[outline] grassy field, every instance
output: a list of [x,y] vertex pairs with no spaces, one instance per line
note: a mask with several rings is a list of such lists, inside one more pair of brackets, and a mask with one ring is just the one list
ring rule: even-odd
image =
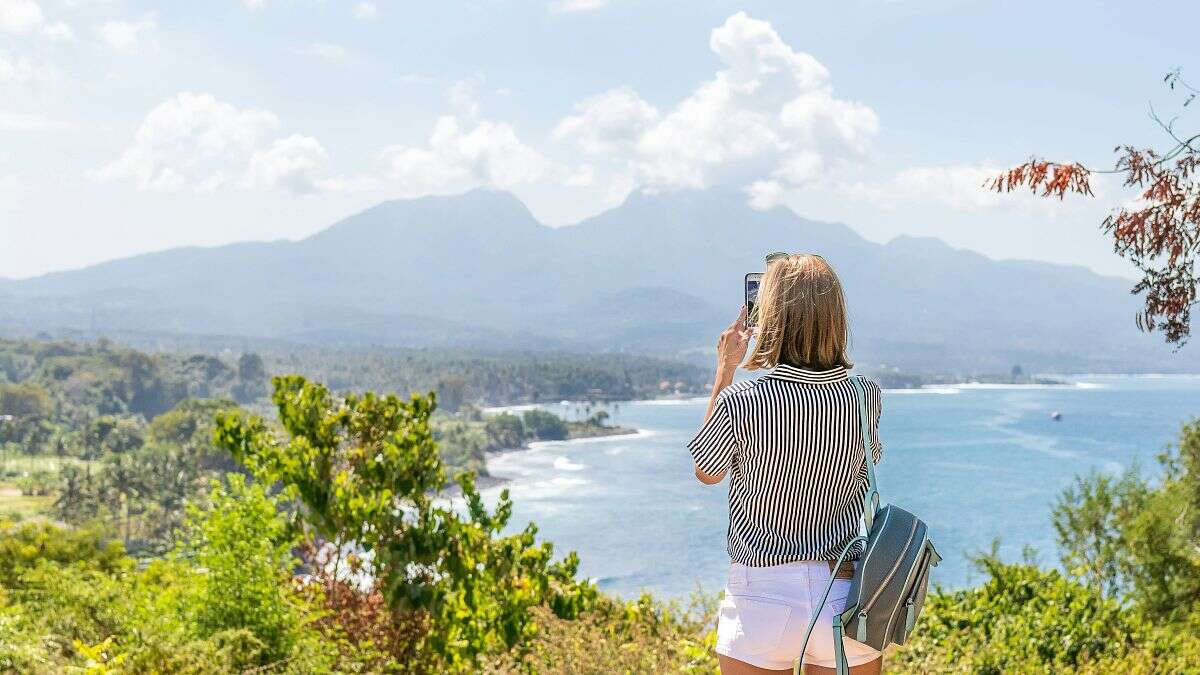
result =
[[71,457],[33,456],[18,454],[0,454],[0,479],[7,480],[20,476],[42,472],[58,473],[65,467],[71,465],[84,467],[95,462]]
[[15,485],[0,483],[0,519],[23,521],[47,516],[54,499],[51,495],[35,496],[23,495]]
[[26,494],[22,487],[28,477],[40,475],[44,481],[55,481],[62,469],[70,465],[84,467],[92,463],[82,459],[39,456],[30,456],[13,453],[0,454],[0,518],[18,520],[46,517],[54,500],[53,496],[46,494]]

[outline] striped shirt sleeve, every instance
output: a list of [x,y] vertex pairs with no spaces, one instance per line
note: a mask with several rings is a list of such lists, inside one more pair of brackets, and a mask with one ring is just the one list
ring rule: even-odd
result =
[[732,421],[726,398],[718,396],[712,413],[700,430],[688,444],[688,448],[698,469],[704,473],[713,476],[720,476],[731,467],[737,444],[733,431]]

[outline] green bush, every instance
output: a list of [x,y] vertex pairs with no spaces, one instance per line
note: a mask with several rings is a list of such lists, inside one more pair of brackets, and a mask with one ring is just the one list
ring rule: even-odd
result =
[[910,642],[899,653],[899,659],[888,666],[903,672],[969,672],[973,673],[1068,672],[1095,660],[1123,654],[1135,623],[1127,610],[1090,587],[1068,579],[1056,570],[1042,570],[1032,565],[1004,563],[989,555],[978,562],[990,578],[981,586],[949,593],[931,593]]
[[83,569],[95,570],[110,574],[126,568],[132,563],[125,557],[122,543],[107,537],[97,527],[66,528],[44,522],[28,522],[17,525],[0,523],[0,585],[8,589],[21,587],[21,574],[44,563],[72,564]]
[[466,512],[444,506],[435,495],[445,484],[445,474],[428,424],[435,405],[432,397],[413,396],[410,401],[367,393],[335,399],[325,387],[291,375],[275,379],[274,400],[288,438],[278,439],[261,419],[236,414],[219,416],[216,441],[265,484],[282,484],[286,495],[300,502],[299,521],[312,543],[328,541],[340,551],[347,547],[365,552],[362,566],[399,619],[427,627],[417,649],[427,657],[415,670],[461,670],[469,668],[483,654],[523,647],[538,629],[530,610],[546,604],[560,616],[571,617],[586,609],[596,596],[595,588],[574,578],[578,562],[574,555],[553,563],[551,545],[536,542],[536,529],[532,524],[516,534],[502,536],[513,509],[505,490],[494,510],[486,509],[469,473],[457,478]]
[[1065,566],[1108,594],[1126,596],[1152,621],[1176,622],[1192,616],[1200,605],[1200,419],[1184,425],[1176,448],[1159,456],[1164,476],[1156,485],[1141,477],[1135,468],[1120,479],[1095,474],[1081,479],[1061,497],[1054,511],[1054,522],[1064,554]]
[[526,429],[521,417],[510,413],[503,413],[486,418],[485,425],[485,431],[489,440],[489,447],[496,449],[503,449],[516,448],[522,446],[526,439]]
[[569,430],[565,421],[557,415],[540,409],[533,409],[523,412],[523,420],[528,433],[538,440],[562,440],[567,438]]
[[261,485],[246,483],[243,475],[229,474],[225,485],[215,485],[210,495],[211,506],[203,511],[194,507],[190,510],[186,538],[179,553],[192,562],[197,581],[187,599],[186,613],[190,617],[195,637],[203,638],[228,630],[247,629],[261,644],[261,665],[285,658],[294,646],[298,629],[302,624],[302,607],[289,586],[295,561],[290,552],[295,542],[295,534],[278,514],[276,501],[268,496]]

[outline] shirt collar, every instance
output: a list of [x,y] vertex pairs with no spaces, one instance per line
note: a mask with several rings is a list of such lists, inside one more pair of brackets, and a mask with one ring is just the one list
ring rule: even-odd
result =
[[800,368],[786,364],[780,363],[768,373],[767,377],[780,380],[812,384],[822,384],[843,381],[848,378],[846,368],[840,366],[827,370],[815,371]]

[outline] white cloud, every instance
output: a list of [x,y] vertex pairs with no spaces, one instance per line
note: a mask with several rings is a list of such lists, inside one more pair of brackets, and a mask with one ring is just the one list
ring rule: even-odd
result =
[[365,20],[372,20],[378,17],[378,8],[374,2],[363,1],[355,4],[352,10],[352,14],[356,19]]
[[797,51],[785,43],[770,24],[738,12],[710,33],[710,48],[725,66],[664,113],[627,88],[618,88],[585,100],[554,129],[555,138],[574,140],[584,152],[607,156],[632,177],[632,182],[652,188],[703,187],[723,179],[744,181],[746,175],[766,176],[770,180],[747,190],[760,205],[778,197],[781,190],[801,187],[825,176],[831,169],[864,158],[879,127],[876,115],[868,106],[833,97],[829,71],[811,55]]
[[356,55],[345,47],[335,44],[320,42],[315,42],[304,47],[301,52],[308,55],[330,63],[342,64],[357,60]]
[[478,100],[478,91],[485,81],[484,75],[477,74],[471,77],[460,80],[451,85],[448,92],[448,97],[451,107],[460,117],[471,118],[478,116],[480,109],[480,104]]
[[40,26],[45,19],[39,5],[32,0],[0,0],[0,29],[7,32],[20,34],[29,32]]
[[301,194],[340,189],[339,180],[324,178],[320,176],[328,162],[328,153],[314,137],[296,134],[285,138],[275,140],[269,149],[258,151],[251,157],[247,173],[242,183],[243,187],[263,189],[282,189]]
[[64,130],[74,128],[71,124],[47,118],[41,115],[35,115],[0,112],[0,131],[32,132]]
[[321,178],[327,161],[327,153],[313,137],[298,135],[278,138],[279,118],[268,110],[242,109],[218,100],[210,94],[183,92],[153,108],[136,131],[132,144],[114,161],[91,173],[92,177],[101,181],[132,179],[142,190],[174,190],[188,188],[203,191],[232,186],[248,189],[279,189],[305,193],[339,188],[338,180]]
[[40,29],[40,33],[47,38],[54,41],[75,41],[75,31],[68,25],[61,21],[47,23],[40,5],[32,0],[0,0],[0,31],[18,34],[25,34]]
[[21,57],[7,57],[0,54],[0,82],[10,82],[23,83],[35,79],[41,71],[33,65],[27,58]]
[[657,109],[644,101],[630,87],[620,87],[588,98],[575,105],[575,114],[565,118],[556,125],[552,135],[558,140],[572,138],[585,152],[599,154],[632,150],[641,136],[658,120],[660,115]]
[[136,48],[144,33],[151,31],[156,27],[157,23],[153,16],[149,16],[137,21],[124,21],[110,20],[97,27],[96,31],[102,41],[110,47],[118,51],[129,52]]
[[0,174],[0,208],[11,208],[19,205],[19,198],[24,190],[25,186],[20,177],[12,174]]
[[595,10],[603,7],[608,4],[608,0],[554,0],[548,4],[550,11],[559,13],[578,12]]
[[853,198],[868,200],[880,208],[891,209],[908,205],[934,205],[965,213],[976,213],[995,210],[1034,212],[1042,216],[1053,218],[1069,213],[1075,205],[1091,210],[1103,203],[1106,191],[1102,180],[1093,184],[1098,200],[1069,200],[1048,199],[1025,192],[997,193],[986,185],[1004,170],[999,164],[988,162],[974,164],[960,164],[910,167],[880,183],[856,183],[838,186],[837,190]]
[[392,146],[384,149],[381,154],[388,178],[395,182],[401,193],[408,196],[460,190],[481,185],[502,189],[558,177],[565,182],[576,177],[547,160],[542,154],[521,142],[512,126],[486,120],[480,121],[470,128],[465,128],[454,116],[443,116],[437,120],[427,147]]
[[68,42],[73,42],[77,39],[75,32],[70,26],[60,21],[45,25],[42,30],[42,34],[53,41]]
[[252,11],[256,11],[264,8],[266,4],[266,0],[243,0],[243,5],[248,9]]
[[748,205],[757,210],[767,210],[781,204],[786,189],[781,183],[775,180],[760,180],[743,189],[748,196]]
[[586,164],[574,169],[549,159],[519,138],[513,126],[482,118],[478,92],[485,82],[484,76],[478,74],[458,81],[449,87],[447,94],[452,114],[442,116],[436,122],[426,147],[395,145],[386,148],[379,154],[387,177],[404,196],[415,196],[432,193],[445,193],[481,186],[503,189],[543,182],[551,182],[570,187],[591,186],[595,180],[595,168]]

